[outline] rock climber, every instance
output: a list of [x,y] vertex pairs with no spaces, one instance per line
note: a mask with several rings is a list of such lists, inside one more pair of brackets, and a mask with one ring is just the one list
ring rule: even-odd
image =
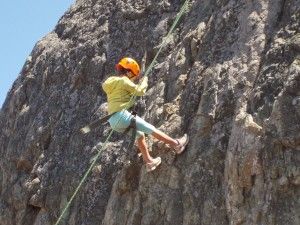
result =
[[[140,75],[140,68],[138,63],[133,58],[125,57],[120,60],[116,65],[116,69],[117,75],[114,75],[105,80],[102,87],[107,96],[108,106],[108,114],[111,115],[108,121],[112,129],[118,132],[125,132],[129,126],[134,115],[127,110],[134,105],[133,101],[130,102],[132,95],[141,96],[145,95],[148,84],[148,77],[144,77],[140,85],[135,84]],[[173,148],[176,154],[180,154],[184,151],[188,141],[188,137],[185,133],[180,139],[174,139],[163,132],[155,128],[155,127],[138,116],[136,116],[136,143],[138,148],[142,154],[143,159],[146,165],[147,172],[153,171],[161,162],[161,157],[152,158],[149,153],[148,147],[145,140],[145,134],[151,135]]]

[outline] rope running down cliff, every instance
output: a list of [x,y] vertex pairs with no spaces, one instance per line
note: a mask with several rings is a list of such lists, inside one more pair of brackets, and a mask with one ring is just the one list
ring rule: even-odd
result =
[[[84,175],[76,189],[72,195],[70,199],[65,206],[63,210],[55,224],[55,225],[59,225],[69,207],[85,181],[93,168],[102,151],[104,150],[108,142],[114,131],[112,130],[111,130],[107,138],[102,146],[98,151],[97,155],[94,157],[90,166]],[[186,0],[182,6],[175,19],[168,33],[161,44],[159,49],[154,58],[148,67],[144,75],[144,77],[148,76],[152,69],[155,65],[158,56],[162,50],[162,49],[166,44],[169,38],[180,19],[184,14],[184,13],[188,12],[190,0]],[[135,101],[137,97],[134,92],[129,102],[135,102]],[[140,84],[139,82],[138,87]],[[127,105],[126,110],[128,107]]]

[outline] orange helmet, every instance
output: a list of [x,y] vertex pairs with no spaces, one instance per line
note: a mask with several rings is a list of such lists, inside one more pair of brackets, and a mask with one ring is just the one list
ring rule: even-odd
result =
[[116,70],[121,70],[123,68],[131,71],[134,76],[139,76],[140,70],[140,68],[137,62],[133,59],[128,57],[125,57],[121,59],[117,65],[116,63]]

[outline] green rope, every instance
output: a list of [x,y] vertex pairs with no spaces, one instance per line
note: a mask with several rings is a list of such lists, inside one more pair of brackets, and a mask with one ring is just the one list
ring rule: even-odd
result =
[[[96,155],[93,159],[91,164],[87,171],[85,173],[79,184],[68,202],[67,203],[58,219],[55,224],[55,225],[59,225],[64,216],[64,215],[70,206],[75,197],[84,183],[94,166],[101,153],[105,148],[108,142],[114,131],[112,129],[104,143],[100,149],[97,149],[98,153]],[[181,8],[174,21],[168,33],[162,43],[159,49],[154,58],[148,67],[144,75],[144,77],[148,76],[148,75],[152,69],[155,65],[157,59],[162,49],[165,45],[169,37],[173,31],[177,24],[180,19],[185,12],[187,12],[189,5],[189,1],[191,0],[186,0]],[[131,102],[134,102],[137,96],[134,93],[128,103],[125,109],[124,110],[129,108]],[[141,81],[138,85],[138,87],[141,83]],[[116,122],[118,123],[120,120]]]
[[160,47],[157,53],[151,63],[148,67],[144,75],[144,76],[148,76],[148,75],[152,69],[155,65],[156,61],[158,57],[158,56],[162,50],[162,49],[166,43],[169,37],[173,31],[177,24],[180,19],[185,12],[187,12],[189,5],[189,0],[186,0],[182,7],[181,8],[174,21],[168,33],[160,46]]

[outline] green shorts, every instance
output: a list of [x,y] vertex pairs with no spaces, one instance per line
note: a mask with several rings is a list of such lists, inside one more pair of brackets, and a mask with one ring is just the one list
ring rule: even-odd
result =
[[[122,111],[114,113],[110,118],[108,121],[113,130],[123,133],[130,124],[131,120],[133,116],[131,113],[126,110],[122,110]],[[156,129],[154,126],[147,122],[143,119],[138,116],[136,116],[136,123],[137,133],[136,138],[138,138],[144,135],[145,134],[152,134]],[[132,131],[127,132],[130,134]]]

